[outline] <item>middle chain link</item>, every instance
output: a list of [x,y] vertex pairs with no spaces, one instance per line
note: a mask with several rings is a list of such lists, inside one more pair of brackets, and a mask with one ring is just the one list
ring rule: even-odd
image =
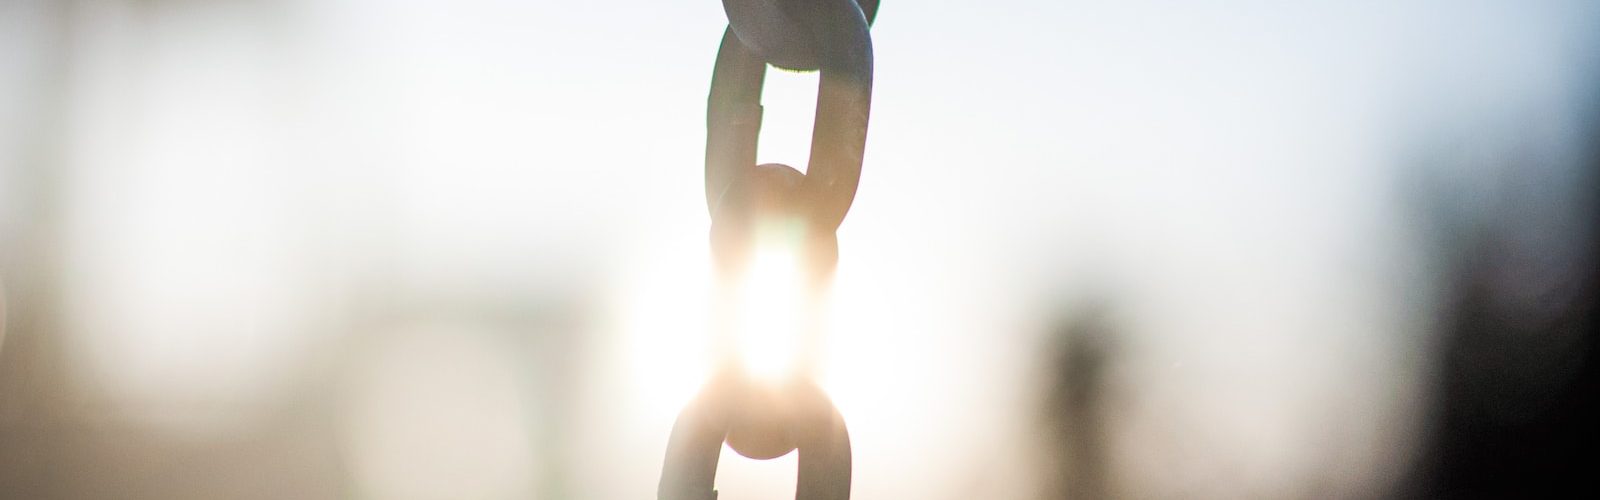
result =
[[[859,181],[870,109],[872,74],[872,50],[868,21],[875,14],[877,1],[869,0],[859,7],[854,0],[724,0],[730,22],[719,51],[708,103],[708,127],[705,174],[707,203],[713,219],[712,243],[719,270],[736,272],[747,259],[752,233],[757,222],[785,217],[802,228],[803,256],[809,276],[819,280],[831,273],[837,258],[836,230],[851,205]],[[796,67],[821,68],[820,83],[809,165],[806,174],[784,164],[755,164],[762,111],[760,100],[767,64],[791,56],[807,56]],[[766,55],[751,47],[764,47],[772,53]]]

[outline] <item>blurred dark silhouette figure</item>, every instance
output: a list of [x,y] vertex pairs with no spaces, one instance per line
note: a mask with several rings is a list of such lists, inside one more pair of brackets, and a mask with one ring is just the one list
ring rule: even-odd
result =
[[1444,309],[1433,417],[1433,437],[1418,461],[1423,470],[1417,496],[1429,498],[1588,498],[1599,490],[1592,460],[1600,418],[1596,405],[1597,365],[1595,354],[1595,306],[1596,274],[1593,257],[1585,268],[1570,269],[1569,283],[1535,294],[1535,301],[1508,300],[1506,287],[1524,286],[1517,277],[1501,278],[1509,264],[1496,254],[1503,244],[1492,237],[1470,251],[1462,263]]
[[1098,303],[1080,308],[1059,330],[1058,342],[1052,353],[1050,380],[1046,388],[1044,423],[1052,449],[1056,453],[1046,465],[1043,488],[1045,498],[1084,499],[1106,498],[1110,494],[1106,480],[1107,473],[1106,426],[1104,411],[1107,386],[1106,371],[1114,355],[1113,334],[1105,308]]
[[1400,496],[1423,498],[1591,498],[1600,493],[1600,475],[1595,474],[1597,411],[1596,300],[1600,282],[1595,203],[1600,166],[1599,112],[1580,125],[1583,150],[1574,158],[1524,152],[1511,160],[1504,172],[1503,191],[1489,200],[1488,216],[1455,227],[1447,237],[1444,290],[1437,313],[1438,340],[1435,347],[1430,434],[1419,453],[1413,477]]

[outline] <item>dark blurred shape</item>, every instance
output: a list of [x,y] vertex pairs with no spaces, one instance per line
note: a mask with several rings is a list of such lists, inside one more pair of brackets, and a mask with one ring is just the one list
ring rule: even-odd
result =
[[1458,234],[1447,235],[1444,291],[1440,309],[1431,435],[1418,456],[1416,473],[1400,496],[1426,498],[1574,498],[1594,496],[1600,485],[1592,463],[1600,417],[1596,351],[1596,292],[1600,283],[1600,256],[1596,256],[1594,193],[1600,192],[1594,181],[1600,173],[1600,143],[1595,140],[1594,112],[1582,128],[1589,136],[1573,164],[1525,152],[1511,162],[1503,192],[1492,200],[1489,216],[1463,224],[1441,223]]
[[1043,478],[1044,498],[1080,499],[1106,498],[1110,493],[1107,482],[1107,425],[1104,414],[1107,392],[1106,372],[1114,357],[1114,334],[1103,306],[1098,303],[1083,307],[1059,330],[1059,344],[1055,346],[1045,404],[1044,424],[1057,454]]
[[1596,448],[1595,431],[1600,415],[1596,410],[1596,368],[1593,311],[1594,272],[1589,270],[1579,293],[1562,299],[1568,303],[1552,311],[1513,310],[1495,302],[1495,290],[1485,277],[1493,259],[1484,259],[1468,265],[1461,278],[1442,344],[1435,441],[1427,450],[1423,464],[1431,469],[1420,493],[1431,498],[1521,497],[1559,497],[1598,489],[1591,460]]

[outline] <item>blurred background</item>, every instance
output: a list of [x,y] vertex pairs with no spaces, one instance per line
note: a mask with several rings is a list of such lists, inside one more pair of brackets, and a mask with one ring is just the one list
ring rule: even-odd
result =
[[[1600,5],[1592,1],[1212,2],[889,2],[875,24],[876,84],[862,186],[845,224],[819,375],[852,430],[855,498],[1409,498],[1594,494],[1595,404],[1596,177],[1600,151]],[[706,95],[725,16],[718,1],[0,0],[0,499],[135,499],[653,499],[672,419],[706,375],[709,271],[702,173]],[[760,161],[805,164],[817,75],[769,71]],[[764,462],[725,458],[718,477],[723,500],[791,497],[794,456]]]

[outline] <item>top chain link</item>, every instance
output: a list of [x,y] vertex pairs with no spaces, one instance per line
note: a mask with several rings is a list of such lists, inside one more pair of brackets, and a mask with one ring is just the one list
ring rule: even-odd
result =
[[[774,0],[722,0],[732,28],[742,43],[760,56],[768,63],[784,69],[796,71],[813,71],[819,69],[818,44],[810,27],[813,22],[830,22],[823,17],[821,2]],[[878,0],[863,0],[857,3],[869,26],[874,21],[878,6]]]

